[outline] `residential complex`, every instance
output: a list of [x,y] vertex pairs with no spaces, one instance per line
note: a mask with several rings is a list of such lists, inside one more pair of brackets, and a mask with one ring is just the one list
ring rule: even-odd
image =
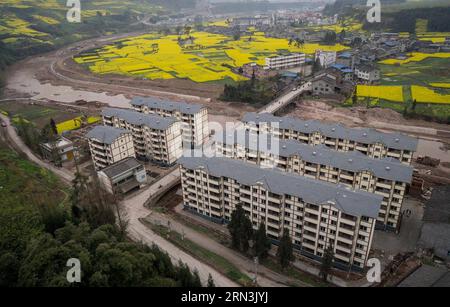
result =
[[275,170],[266,169],[236,160],[216,157],[217,158],[180,158],[180,167],[184,205],[185,209],[192,211],[217,221],[227,222],[238,205],[242,205],[255,228],[264,223],[269,237],[275,241],[280,239],[285,228],[289,231],[297,251],[311,258],[320,259],[329,246],[333,246],[335,257],[335,264],[347,268],[363,269],[369,257],[376,221],[382,200],[382,196],[360,191],[353,191],[345,187]]
[[338,152],[323,145],[311,146],[292,140],[282,140],[269,135],[257,135],[246,132],[236,131],[235,133],[216,136],[215,143],[216,155],[240,160],[267,168],[274,168],[311,178],[347,186],[353,189],[363,190],[381,195],[383,199],[378,218],[379,228],[395,230],[399,225],[402,209],[403,200],[406,192],[406,188],[412,181],[413,168],[401,163],[397,160],[392,158],[372,159],[358,152]]
[[109,126],[126,129],[132,133],[137,158],[147,160],[151,160],[164,165],[172,165],[181,157],[183,152],[182,145],[181,124],[177,119],[141,113],[130,110],[113,108],[106,108],[102,110],[103,121],[104,125]]
[[330,51],[316,50],[315,56],[315,60],[320,62],[320,64],[322,67],[323,68],[327,68],[336,63],[337,57],[337,52],[335,51]]
[[339,151],[358,151],[372,158],[378,159],[388,157],[395,158],[408,165],[412,162],[413,153],[417,150],[418,143],[418,139],[399,133],[383,133],[373,129],[363,129],[347,128],[340,124],[328,124],[314,120],[303,120],[287,117],[278,117],[268,113],[261,114],[253,113],[247,113],[243,119],[245,129],[257,133],[268,133],[283,139],[290,139],[313,145],[323,144],[332,149]]
[[98,172],[98,177],[100,182],[106,191],[112,194],[118,193],[122,193],[124,194],[132,190],[137,189],[143,186],[147,183],[147,177],[145,168],[134,158],[126,158],[114,164],[109,166]]
[[86,137],[88,140],[91,156],[96,170],[100,170],[123,159],[130,157],[135,157],[135,150],[132,133],[129,131],[124,129],[106,126],[96,126],[87,133]]
[[380,70],[370,65],[357,65],[355,69],[355,74],[356,78],[366,82],[367,83],[372,83],[380,80],[381,78],[381,74]]
[[147,114],[153,114],[165,117],[172,117],[181,122],[182,135],[185,148],[192,148],[203,145],[207,141],[209,136],[208,111],[206,107],[198,104],[189,104],[180,102],[166,101],[152,98],[136,97],[132,99],[131,104],[136,111]]
[[300,66],[306,63],[306,55],[302,53],[290,53],[292,54],[284,55],[280,55],[271,57],[267,57],[265,60],[265,68],[268,69],[285,69]]

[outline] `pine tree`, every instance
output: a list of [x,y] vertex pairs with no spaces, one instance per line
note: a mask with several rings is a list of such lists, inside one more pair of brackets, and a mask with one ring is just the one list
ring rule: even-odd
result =
[[228,223],[228,228],[232,238],[232,246],[242,252],[246,253],[249,248],[249,241],[251,240],[253,233],[252,225],[250,220],[246,215],[242,205],[238,205],[236,209],[233,212],[231,216],[231,220],[229,224]]
[[277,254],[277,258],[278,256],[279,263],[283,269],[289,266],[290,262],[294,259],[293,252],[293,247],[292,240],[289,234],[289,230],[288,229],[284,229],[282,238],[281,238],[278,249]]
[[56,123],[52,117],[50,120],[50,126],[52,130],[55,135],[58,135],[58,132]]
[[259,228],[255,234],[254,243],[254,254],[260,259],[264,259],[267,257],[271,247],[271,243],[267,236],[266,232],[266,228],[264,223],[261,223],[259,227]]
[[322,262],[320,271],[319,276],[326,282],[328,278],[329,273],[331,270],[333,262],[334,256],[334,249],[332,245],[329,245],[327,249],[326,249],[322,259]]

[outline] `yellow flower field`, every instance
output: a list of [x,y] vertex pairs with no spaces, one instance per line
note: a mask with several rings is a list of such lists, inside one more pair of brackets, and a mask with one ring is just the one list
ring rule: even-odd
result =
[[450,83],[430,83],[429,85],[434,87],[443,88],[450,88]]
[[446,104],[450,104],[450,95],[443,95],[436,92],[426,87],[413,85],[411,87],[412,99],[416,100],[419,103],[427,103]]
[[[80,116],[73,119],[60,123],[56,125],[57,129],[57,132],[60,134],[64,132],[69,131],[75,130],[80,128],[83,121],[83,118]],[[100,117],[88,117],[86,121],[87,121],[88,124],[93,124],[98,122],[102,120]]]
[[397,102],[404,102],[403,93],[403,86],[379,86],[357,85],[357,97],[366,97],[382,99]]
[[424,60],[428,58],[450,58],[450,53],[424,53],[414,52],[407,55],[410,57],[404,60],[394,59],[388,59],[378,62],[381,64],[393,65],[398,64],[406,64],[412,62],[419,62]]
[[236,81],[244,80],[245,78],[233,72],[229,67],[238,67],[254,61],[260,65],[265,65],[265,58],[281,52],[301,52],[313,55],[317,49],[339,51],[348,49],[343,45],[325,46],[317,44],[306,44],[300,47],[290,45],[287,39],[266,38],[264,33],[256,32],[249,36],[245,36],[236,41],[228,36],[203,32],[192,32],[193,41],[188,42],[184,45],[179,44],[177,35],[164,36],[156,34],[148,34],[121,40],[90,53],[80,55],[74,58],[75,62],[87,65],[92,72],[100,74],[114,73],[141,77],[149,79],[165,79],[176,78],[189,79],[195,82],[205,82],[229,79]]

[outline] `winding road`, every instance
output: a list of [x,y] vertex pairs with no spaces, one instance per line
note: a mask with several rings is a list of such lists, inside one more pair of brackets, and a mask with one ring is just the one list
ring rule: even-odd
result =
[[[216,285],[220,287],[237,287],[238,285],[217,271],[186,253],[156,234],[140,222],[140,219],[144,218],[153,212],[145,207],[144,205],[148,198],[158,190],[161,185],[164,185],[173,180],[179,180],[179,169],[175,170],[159,180],[140,193],[137,194],[123,202],[129,224],[128,231],[130,238],[136,241],[150,245],[155,244],[168,253],[174,263],[181,261],[189,266],[193,270],[197,270],[203,284],[207,283],[209,273],[213,278]],[[26,146],[18,135],[15,128],[12,126],[8,117],[0,113],[0,118],[2,122],[6,123],[7,127],[0,127],[6,132],[7,138],[11,145],[19,151],[24,153],[28,159],[42,167],[54,172],[62,181],[70,185],[75,176],[67,170],[58,168],[40,159]]]

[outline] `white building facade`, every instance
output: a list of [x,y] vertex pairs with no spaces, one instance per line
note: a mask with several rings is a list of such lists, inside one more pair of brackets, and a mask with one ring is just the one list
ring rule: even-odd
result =
[[396,230],[400,223],[403,201],[406,194],[407,185],[411,184],[413,171],[412,167],[405,165],[394,159],[372,159],[358,152],[339,152],[330,149],[323,145],[311,146],[292,140],[282,140],[266,135],[257,135],[245,133],[243,138],[238,137],[238,132],[234,138],[225,136],[221,137],[216,136],[215,145],[216,155],[243,161],[267,168],[275,168],[280,170],[323,181],[346,186],[352,189],[362,190],[381,195],[383,199],[377,220],[380,229]]
[[265,224],[268,236],[276,242],[280,239],[284,231],[288,231],[297,252],[319,261],[327,248],[332,245],[335,258],[335,264],[347,269],[351,268],[362,269],[366,266],[370,251],[377,217],[381,202],[381,197],[370,193],[352,191],[341,187],[310,179],[273,170],[269,170],[231,159],[215,158],[182,158],[180,167],[184,204],[184,208],[219,222],[230,221],[232,212],[241,204],[250,219],[255,230],[261,223]]
[[399,133],[385,133],[372,129],[360,129],[348,128],[338,124],[328,124],[314,120],[304,120],[288,117],[278,117],[268,113],[261,114],[253,113],[247,113],[242,120],[246,130],[256,133],[266,133],[271,134],[281,139],[285,139],[296,140],[311,145],[316,145],[323,144],[332,149],[345,152],[352,151],[358,151],[372,158],[379,159],[387,157],[397,159],[403,163],[409,165],[411,164],[414,152],[417,150],[418,143],[418,139]]
[[132,133],[137,158],[153,161],[165,165],[173,165],[183,155],[182,142],[182,137],[181,122],[173,118],[163,117],[156,115],[143,114],[135,111],[122,109],[110,108],[105,108],[102,112],[103,121],[104,125],[126,129]]
[[182,136],[185,149],[201,146],[208,141],[209,135],[209,130],[208,111],[206,107],[198,104],[189,104],[180,102],[168,101],[150,98],[136,97],[132,99],[131,104],[135,111],[147,114],[153,114],[165,117],[172,117],[181,122]]
[[285,69],[295,67],[297,67],[305,64],[306,60],[306,55],[302,53],[291,53],[293,54],[275,56],[266,58],[265,61],[265,69],[275,69],[273,70]]
[[94,166],[97,171],[122,160],[131,157],[135,158],[135,151],[132,133],[128,130],[106,126],[96,126],[87,133],[86,137],[88,141],[90,151]]
[[321,64],[322,68],[327,68],[336,63],[337,57],[337,52],[335,51],[330,51],[316,50],[315,57],[315,61],[319,60],[320,64]]

